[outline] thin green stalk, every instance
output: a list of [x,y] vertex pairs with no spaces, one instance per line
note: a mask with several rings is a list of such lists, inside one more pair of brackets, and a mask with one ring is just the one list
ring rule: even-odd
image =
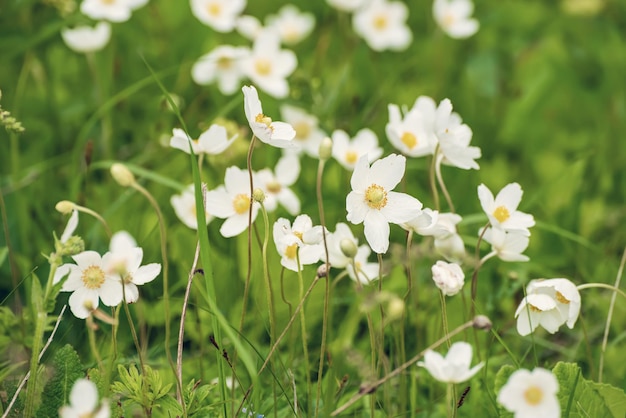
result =
[[89,316],[86,320],[86,326],[87,330],[90,349],[92,353],[96,360],[97,365],[100,372],[104,371],[103,370],[103,364],[102,360],[97,343],[96,344],[95,330],[97,327],[93,320],[93,316]]
[[477,263],[472,276],[471,285],[471,294],[470,313],[469,317],[474,317],[476,310],[476,306],[477,287],[478,273],[481,266],[480,253],[480,246],[484,235],[490,225],[489,221],[483,228],[476,245],[475,255],[475,259]]
[[[308,348],[306,329],[306,320],[305,309],[300,309],[300,316],[301,332],[304,360],[306,384],[307,389],[306,392],[308,402],[307,403],[308,408],[307,412],[307,416],[310,416],[311,392],[310,362]],[[299,296],[302,301],[304,298],[304,287],[302,271],[298,252],[296,254],[298,270],[299,292]]]
[[269,238],[269,220],[265,206],[261,203],[261,211],[263,215],[264,223],[264,236],[262,250],[264,281],[266,288],[266,297],[269,311],[270,333],[270,344],[274,344],[276,332],[275,317],[275,306],[273,295],[272,286],[269,274],[269,268],[267,260],[267,250]]
[[[444,335],[448,335],[448,327],[447,308],[446,304],[445,295],[441,290],[440,293],[441,308],[442,314],[442,324]],[[450,338],[449,340],[448,338],[447,343],[448,348],[450,348],[451,344]]]
[[431,165],[429,172],[429,182],[435,210],[440,211],[440,205],[438,192],[436,184],[436,161],[438,153],[439,146],[437,146],[433,155]]
[[113,313],[114,323],[112,324],[111,339],[111,344],[110,349],[109,360],[107,366],[105,370],[105,382],[104,393],[101,395],[104,397],[108,397],[110,386],[111,377],[113,373],[113,369],[118,355],[117,338],[117,334],[119,327],[119,313],[122,306],[119,305],[113,309]]
[[455,209],[448,191],[442,176],[441,171],[441,165],[442,159],[438,158],[435,167],[435,172],[437,180],[447,202],[451,213],[455,213]]

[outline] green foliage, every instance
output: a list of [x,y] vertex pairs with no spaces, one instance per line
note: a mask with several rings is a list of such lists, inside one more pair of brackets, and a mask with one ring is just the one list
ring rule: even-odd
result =
[[73,385],[76,380],[84,376],[84,368],[77,353],[72,346],[68,344],[55,351],[50,368],[52,375],[46,384],[42,396],[42,402],[41,406],[37,412],[37,417],[51,417],[57,415],[59,408],[68,403],[69,395]]
[[199,381],[192,379],[185,388],[183,392],[183,397],[186,407],[186,411],[189,417],[201,417],[206,416],[216,408],[215,404],[208,402],[211,391],[215,389],[217,385],[209,384],[201,385]]

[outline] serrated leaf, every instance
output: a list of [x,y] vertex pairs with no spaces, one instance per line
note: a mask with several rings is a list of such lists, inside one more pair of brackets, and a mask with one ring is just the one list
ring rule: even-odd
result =
[[506,383],[512,374],[516,370],[513,366],[509,365],[503,365],[497,373],[494,382],[494,389],[497,394]]
[[37,417],[47,417],[56,416],[60,407],[68,402],[70,392],[75,381],[84,376],[83,366],[76,351],[68,344],[56,351],[52,360],[52,376],[45,386],[42,396],[42,403],[37,413]]
[[171,396],[167,395],[159,399],[157,403],[160,407],[164,409],[170,416],[178,416],[182,415],[183,410],[180,404]]

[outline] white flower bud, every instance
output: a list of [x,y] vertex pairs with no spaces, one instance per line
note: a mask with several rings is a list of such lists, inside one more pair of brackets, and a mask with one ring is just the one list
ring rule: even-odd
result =
[[447,296],[452,296],[458,293],[462,289],[464,282],[464,273],[458,264],[454,263],[448,263],[444,261],[438,261],[432,267],[433,280],[438,288]]
[[324,161],[328,160],[332,155],[333,142],[331,138],[327,137],[325,137],[321,142],[319,148],[319,155],[321,160]]
[[73,202],[66,200],[61,200],[63,201],[59,201],[55,206],[55,209],[59,212],[63,214],[69,214],[74,210],[76,206]]
[[123,187],[128,187],[135,183],[135,178],[132,172],[124,165],[120,163],[114,163],[110,169],[111,174],[116,181]]

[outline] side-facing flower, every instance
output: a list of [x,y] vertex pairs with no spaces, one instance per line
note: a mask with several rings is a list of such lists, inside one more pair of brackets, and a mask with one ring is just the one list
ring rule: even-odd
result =
[[327,0],[327,3],[336,9],[348,12],[353,12],[357,10],[366,4],[368,0]]
[[412,40],[412,34],[406,23],[408,16],[408,7],[403,3],[398,1],[376,0],[372,0],[353,14],[353,26],[356,33],[363,38],[372,49],[376,51],[382,51],[388,49],[398,51],[405,50],[410,44]]
[[476,19],[470,18],[473,11],[474,6],[471,0],[435,0],[433,4],[433,14],[434,18],[443,31],[453,38],[468,38],[477,32],[479,28],[479,23]]
[[555,376],[548,370],[541,368],[535,368],[532,372],[524,369],[517,370],[510,376],[507,382],[501,389],[497,398],[498,402],[504,406],[508,411],[513,412],[515,418],[534,418],[538,417],[547,418],[559,418],[561,415],[561,410],[557,395],[559,389],[559,385]]
[[250,188],[249,173],[245,170],[232,166],[227,169],[225,175],[224,185],[207,192],[206,197],[206,210],[218,218],[226,219],[220,229],[220,233],[225,237],[230,237],[238,235],[248,227],[250,206],[252,203],[252,223],[255,220],[258,212],[258,203],[252,201],[250,195]]
[[518,333],[523,336],[530,334],[540,325],[550,333],[555,333],[565,322],[571,330],[575,324],[579,315],[581,303],[580,295],[575,285],[569,280],[561,278],[547,280],[543,279],[533,280],[527,286],[527,294],[516,311],[517,325]]
[[366,239],[373,251],[377,253],[385,253],[389,246],[389,223],[402,224],[416,217],[421,211],[422,203],[413,197],[406,194],[392,191],[402,178],[405,170],[406,158],[395,154],[392,154],[373,163],[370,168],[367,155],[362,156],[357,163],[351,178],[351,184],[352,190],[346,198],[347,220],[355,224],[364,223],[364,230]]
[[242,89],[244,96],[244,111],[250,127],[254,135],[263,142],[281,148],[287,148],[296,146],[293,141],[297,131],[289,124],[284,122],[274,121],[263,113],[262,105],[259,99],[257,89],[253,86],[244,86]]
[[80,9],[83,14],[95,20],[99,20],[103,19],[113,22],[122,22],[126,21],[131,17],[132,11],[131,3],[127,0],[84,0],[81,4]]
[[111,28],[110,23],[103,21],[97,23],[95,27],[85,26],[78,26],[72,29],[66,28],[61,31],[62,38],[67,46],[75,52],[83,53],[94,52],[103,49],[109,42],[111,35]]
[[[196,205],[194,189],[194,185],[190,184],[182,193],[171,197],[170,202],[173,207],[176,214],[180,221],[184,223],[188,227],[197,231],[197,220]],[[205,209],[205,217],[207,226],[214,217]]]
[[217,124],[212,124],[209,128],[200,135],[198,139],[193,139],[189,140],[188,137],[182,129],[173,128],[173,137],[170,140],[170,146],[174,148],[182,150],[188,154],[190,153],[190,147],[196,155],[203,153],[211,155],[219,154],[228,148],[234,142],[238,135],[236,134],[229,138],[228,133],[225,127]]
[[265,192],[265,199],[263,203],[268,212],[274,211],[279,203],[293,216],[300,214],[300,200],[294,192],[289,188],[296,182],[300,173],[300,161],[296,154],[287,154],[280,158],[276,165],[275,172],[273,172],[269,169],[260,170],[256,175],[260,182],[260,186]]
[[292,45],[298,43],[309,35],[315,26],[315,19],[313,13],[300,12],[297,7],[291,4],[286,4],[280,9],[276,15],[271,15],[266,18],[266,26],[277,31],[283,43],[287,45]]
[[96,385],[92,381],[83,378],[76,381],[72,387],[69,397],[70,404],[64,406],[59,409],[59,414],[60,418],[77,418],[81,417],[102,418],[106,418],[110,417],[110,407],[106,399],[103,399],[100,406],[98,408],[98,394]]
[[274,223],[273,230],[273,237],[278,252],[281,256],[281,265],[290,270],[297,271],[301,270],[302,266],[312,264],[319,261],[323,251],[323,248],[321,244],[323,231],[321,226],[313,226],[311,218],[307,215],[299,215],[294,221],[292,226],[286,218],[280,218]]
[[324,131],[319,128],[319,122],[317,118],[304,110],[290,105],[282,105],[280,109],[282,117],[286,123],[290,124],[296,131],[294,141],[299,147],[292,149],[296,152],[304,151],[310,156],[317,159],[319,156],[319,147],[323,139],[326,135]]
[[432,143],[431,134],[427,131],[427,127],[424,120],[425,116],[416,109],[412,109],[403,116],[398,106],[394,104],[388,105],[389,121],[386,126],[386,132],[387,136],[394,147],[407,156],[416,157],[432,154],[434,150],[434,144]]
[[449,263],[442,261],[437,261],[431,268],[433,280],[438,288],[447,296],[453,296],[460,292],[463,288],[465,276],[460,266],[455,263]]
[[254,41],[259,34],[263,31],[263,26],[258,18],[254,16],[250,15],[243,15],[238,17],[236,21],[236,29],[238,33],[249,40]]
[[228,95],[235,93],[239,88],[241,79],[244,78],[242,63],[243,59],[250,55],[250,49],[246,47],[237,47],[229,45],[220,45],[208,53],[200,57],[194,64],[191,71],[192,78],[197,84],[206,85],[216,82],[221,93]]
[[366,155],[369,163],[379,159],[383,152],[382,148],[378,144],[378,139],[375,133],[367,127],[358,131],[352,140],[344,130],[335,130],[331,135],[333,143],[332,155],[342,166],[348,170],[354,170],[357,163],[362,156]]
[[517,183],[510,183],[500,190],[495,199],[491,191],[483,184],[478,186],[478,195],[482,208],[487,215],[491,224],[496,227],[499,227],[507,231],[518,231],[530,236],[529,228],[535,225],[534,216],[518,211],[517,209],[522,197],[523,192],[521,186]]
[[237,17],[241,14],[246,5],[246,0],[191,0],[191,7],[193,15],[204,24],[219,32],[229,32],[234,29]]
[[448,383],[461,383],[470,379],[485,365],[482,362],[470,369],[472,357],[472,347],[469,343],[463,342],[454,342],[451,346],[445,358],[440,354],[432,350],[427,350],[424,356],[424,361],[416,363],[418,366],[423,367],[436,379],[441,382]]
[[435,117],[434,131],[437,137],[438,145],[437,163],[449,165],[466,170],[473,169],[479,170],[479,166],[475,160],[481,157],[481,152],[480,148],[469,145],[473,134],[471,128],[467,125],[462,123],[462,119],[457,113],[452,111],[453,107],[449,99],[444,99],[440,103],[436,110]]
[[529,236],[520,231],[510,231],[508,232],[501,228],[495,227],[491,227],[486,230],[483,235],[483,239],[492,246],[492,252],[483,257],[483,261],[495,255],[499,257],[502,261],[513,262],[524,262],[529,260],[529,257],[523,254],[529,244]]

